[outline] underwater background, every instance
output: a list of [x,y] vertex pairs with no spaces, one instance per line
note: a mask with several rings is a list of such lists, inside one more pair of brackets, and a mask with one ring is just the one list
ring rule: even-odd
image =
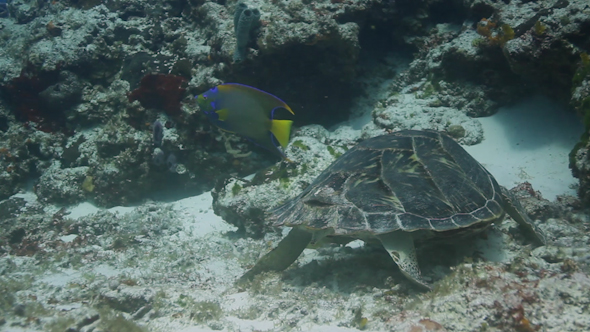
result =
[[[201,0],[0,0],[0,331],[103,332],[112,331],[464,331],[590,331],[590,5],[587,0]],[[547,245],[536,246],[525,239],[511,218],[471,238],[417,247],[420,268],[434,289],[426,292],[408,281],[383,249],[359,241],[308,248],[286,271],[262,273],[244,285],[234,283],[285,236],[290,228],[274,227],[266,212],[299,194],[333,162],[363,140],[407,129],[440,131],[454,138],[521,202],[527,214],[547,236]]]

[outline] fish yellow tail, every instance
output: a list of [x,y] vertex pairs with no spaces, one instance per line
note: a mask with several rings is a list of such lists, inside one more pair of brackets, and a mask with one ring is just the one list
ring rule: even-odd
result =
[[294,121],[288,120],[271,120],[271,126],[270,130],[278,141],[282,148],[286,147],[289,141],[290,134],[292,123]]

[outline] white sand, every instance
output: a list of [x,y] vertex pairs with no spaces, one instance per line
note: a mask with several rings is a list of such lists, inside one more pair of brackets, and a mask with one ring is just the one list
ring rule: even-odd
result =
[[580,120],[575,115],[570,113],[562,106],[542,96],[529,97],[514,106],[502,108],[493,116],[479,119],[484,127],[484,142],[473,146],[465,146],[466,150],[488,169],[493,174],[500,184],[509,188],[526,181],[532,184],[534,189],[540,191],[545,199],[554,200],[557,195],[568,194],[573,195],[577,194],[574,188],[578,181],[572,175],[568,165],[568,155],[579,139],[584,130]]

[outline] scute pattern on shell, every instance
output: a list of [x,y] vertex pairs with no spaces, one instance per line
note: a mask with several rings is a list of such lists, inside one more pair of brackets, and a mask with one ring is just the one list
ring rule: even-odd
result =
[[277,226],[302,226],[312,230],[332,228],[335,235],[351,236],[384,234],[400,229],[406,231],[427,230],[441,232],[488,224],[504,217],[500,187],[490,173],[449,136],[443,133],[428,130],[424,131],[404,130],[393,134],[375,137],[364,141],[348,151],[323,172],[315,181],[298,196],[271,211],[270,216]]

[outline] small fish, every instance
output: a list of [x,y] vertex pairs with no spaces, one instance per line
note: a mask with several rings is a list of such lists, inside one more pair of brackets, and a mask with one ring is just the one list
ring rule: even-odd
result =
[[153,142],[156,147],[160,147],[162,146],[163,136],[163,126],[161,122],[157,120],[152,125]]
[[292,121],[275,119],[275,111],[280,108],[284,108],[292,114],[295,114],[285,102],[273,95],[250,86],[233,83],[227,83],[215,87],[196,97],[200,108],[208,117],[210,121],[221,129],[230,132],[246,137],[255,143],[286,159],[284,153],[279,149],[279,145],[284,149],[288,143],[291,129]]

